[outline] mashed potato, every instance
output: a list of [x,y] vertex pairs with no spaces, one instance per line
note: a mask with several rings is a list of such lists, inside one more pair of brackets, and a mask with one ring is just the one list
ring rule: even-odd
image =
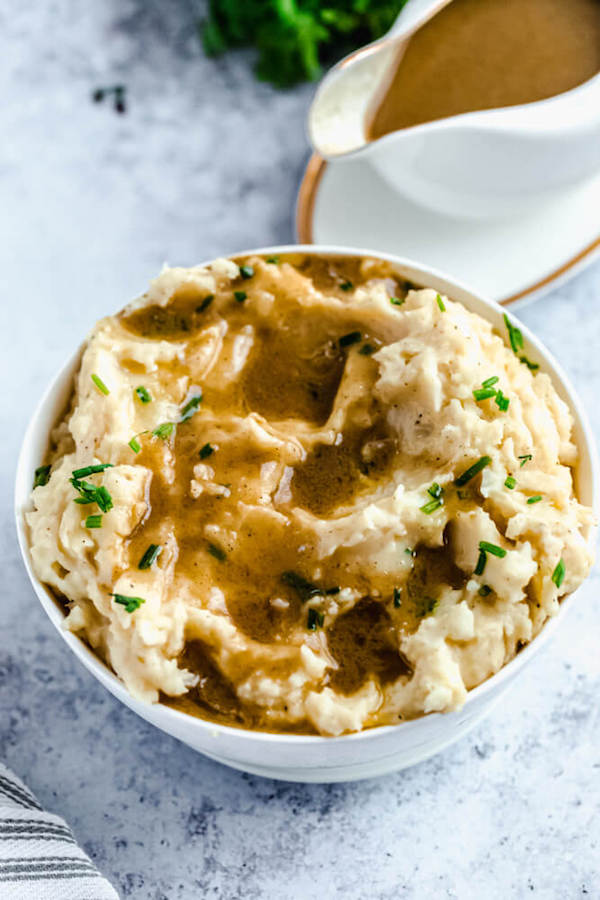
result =
[[485,320],[430,289],[414,290],[381,261],[292,255],[276,259],[220,260],[205,268],[165,269],[140,300],[96,325],[85,347],[69,412],[55,430],[45,467],[39,468],[28,521],[34,570],[65,604],[66,626],[90,643],[138,699],[166,702],[203,717],[244,727],[334,735],[462,706],[468,690],[497,672],[557,612],[560,597],[578,587],[592,564],[587,538],[592,516],[574,495],[573,472],[578,460],[569,411],[544,373],[524,357],[520,333],[508,322],[508,343]]

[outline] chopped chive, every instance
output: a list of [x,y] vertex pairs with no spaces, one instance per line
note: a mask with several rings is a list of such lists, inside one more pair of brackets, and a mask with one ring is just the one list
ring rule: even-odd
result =
[[519,349],[523,347],[523,338],[522,333],[519,328],[518,328],[511,323],[506,313],[503,316],[506,327],[508,331],[509,341],[512,349],[515,354],[518,354]]
[[483,584],[479,589],[478,592],[479,596],[485,597],[492,593],[492,588],[487,585]]
[[132,451],[137,454],[141,451],[141,446],[139,442],[137,440],[135,436],[128,442],[128,446],[132,449]]
[[190,399],[181,410],[179,423],[184,423],[192,417],[198,409],[203,398],[202,392],[200,393]]
[[436,296],[436,301],[440,311],[445,312],[446,308],[442,299],[441,295],[438,293]]
[[254,276],[255,272],[253,267],[249,265],[242,265],[239,269],[240,274],[242,278],[246,279],[250,279]]
[[482,387],[484,388],[488,388],[492,386],[498,382],[499,380],[499,376],[493,376],[489,378],[482,382]]
[[566,572],[566,567],[563,559],[561,558],[557,564],[552,574],[551,578],[556,587],[560,588],[564,580]]
[[279,256],[269,256],[271,257],[267,257],[266,262],[272,264],[278,264],[279,260]]
[[532,460],[533,458],[532,454],[525,454],[517,457],[521,462],[520,463],[520,467],[522,467],[528,462]]
[[161,424],[152,430],[151,434],[164,440],[168,439],[172,435],[175,428],[175,423],[171,422],[166,422]]
[[139,609],[142,604],[146,602],[144,598],[124,595],[116,593],[110,594],[114,598],[115,602],[124,606],[126,611],[130,614]]
[[240,303],[244,302],[247,298],[247,294],[245,291],[241,290],[238,290],[234,291],[234,297],[237,302]]
[[520,362],[524,364],[533,372],[537,371],[539,368],[539,364],[531,361],[525,356],[520,356]]
[[307,629],[313,631],[317,629],[317,627],[322,627],[324,623],[324,613],[317,610],[313,608],[309,608],[307,618]]
[[341,591],[341,587],[337,586],[335,586],[325,590],[324,593],[331,596],[333,595],[337,595]]
[[478,558],[476,566],[474,570],[474,575],[479,575],[483,574],[485,567],[487,559],[486,553],[481,549],[480,549]]
[[420,507],[420,511],[428,515],[433,513],[443,505],[443,500],[440,498],[436,499],[433,499]]
[[484,541],[479,541],[479,550],[484,552],[489,553],[499,558],[504,558],[507,554],[507,550],[497,545]]
[[402,604],[401,593],[401,588],[395,587],[393,591],[393,604],[395,608],[400,608]]
[[110,391],[102,380],[96,373],[91,374],[91,378],[94,383],[100,392],[105,395],[109,395]]
[[72,476],[76,481],[89,475],[101,472],[110,467],[114,467],[114,464],[108,463],[104,463],[102,464],[95,464],[80,468],[72,471]]
[[516,479],[512,476],[508,475],[504,483],[505,487],[511,490],[515,489],[516,483]]
[[209,542],[208,545],[208,551],[216,560],[223,562],[226,558],[226,554],[224,550],[219,546]]
[[508,409],[509,405],[509,398],[506,397],[500,389],[496,393],[495,402],[499,409],[504,412]]
[[144,404],[150,403],[153,400],[149,392],[144,386],[141,385],[135,388],[135,393],[140,401]]
[[205,459],[212,455],[215,449],[210,443],[207,443],[200,449],[199,453],[200,459]]
[[419,618],[423,618],[434,612],[439,603],[439,599],[426,596],[421,599],[420,604],[416,610],[416,616]]
[[339,344],[340,348],[344,348],[354,344],[361,340],[361,331],[353,331],[339,338]]
[[102,518],[103,518],[101,514],[96,514],[94,515],[89,515],[85,520],[85,527],[91,529],[96,528],[100,528],[102,525]]
[[201,303],[196,306],[196,312],[200,313],[205,311],[211,304],[215,298],[214,294],[208,294],[201,302]]
[[309,599],[313,596],[323,593],[320,588],[306,579],[301,575],[293,571],[284,571],[281,576],[281,581],[296,591],[303,602]]
[[139,561],[138,565],[138,569],[142,570],[149,569],[158,558],[162,550],[162,545],[150,544]]
[[534,504],[541,501],[543,499],[542,495],[534,495],[536,496],[529,497],[527,500],[527,504]]
[[33,487],[34,488],[41,486],[44,486],[48,483],[50,476],[51,465],[45,465],[39,467],[35,469]]
[[473,390],[473,395],[474,399],[478,402],[495,397],[496,395],[496,390],[493,388],[481,388]]
[[370,355],[375,352],[376,348],[373,344],[366,343],[360,348],[359,353],[362,355]]
[[101,486],[96,489],[95,496],[95,501],[102,511],[103,512],[107,512],[114,507],[111,495],[104,486]]
[[341,282],[339,286],[341,290],[345,291],[349,291],[353,288],[353,284],[350,280],[346,280],[346,281]]
[[390,296],[389,300],[392,305],[399,306],[403,305],[405,302],[405,298],[399,298],[394,296]]
[[455,479],[454,484],[458,487],[462,487],[487,466],[491,464],[492,460],[489,456],[483,456],[476,462]]
[[443,488],[439,484],[434,482],[427,490],[428,494],[435,499],[439,499],[443,493]]
[[414,554],[413,549],[408,547],[404,549],[405,554],[406,554],[412,557]]

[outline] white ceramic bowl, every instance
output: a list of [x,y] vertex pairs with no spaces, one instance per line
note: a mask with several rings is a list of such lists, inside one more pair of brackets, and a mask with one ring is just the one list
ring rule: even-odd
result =
[[[33,472],[43,459],[50,431],[64,409],[71,391],[81,352],[80,347],[51,382],[33,415],[25,436],[17,468],[15,498],[17,530],[24,562],[36,594],[49,617],[68,646],[89,671],[116,697],[143,718],[202,753],[236,769],[283,780],[310,782],[329,782],[360,779],[380,775],[407,767],[427,758],[458,739],[476,725],[490,710],[521,670],[551,637],[574,601],[574,593],[563,600],[559,614],[546,625],[540,634],[497,674],[470,692],[463,708],[459,711],[442,715],[432,714],[416,720],[335,738],[273,734],[249,731],[211,723],[160,705],[149,705],[134,699],[111,671],[80,639],[63,628],[64,614],[51,594],[32,571],[24,513],[29,509]],[[328,246],[297,245],[265,248],[247,252],[271,255],[297,251],[318,254],[377,256],[391,262],[402,276],[418,284],[429,286],[461,302],[469,309],[484,316],[503,332],[502,309],[498,304],[482,298],[438,272],[401,258],[371,251]],[[598,465],[593,438],[585,413],[559,364],[531,333],[520,323],[528,351],[552,377],[556,389],[568,405],[573,415],[576,441],[580,451],[579,491],[582,501],[598,510]]]

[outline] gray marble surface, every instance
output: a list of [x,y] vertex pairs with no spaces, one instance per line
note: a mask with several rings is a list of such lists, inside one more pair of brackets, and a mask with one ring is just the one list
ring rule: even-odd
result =
[[[165,260],[182,265],[248,246],[292,240],[292,206],[307,150],[303,121],[312,88],[279,94],[253,80],[244,54],[214,63],[203,58],[193,28],[204,4],[181,0],[107,0],[99,4],[64,0],[4,0],[0,5],[0,264],[2,272],[2,422],[0,448],[2,595],[0,603],[0,756],[29,782],[44,804],[67,818],[83,845],[125,897],[178,900],[209,897],[240,898],[498,898],[599,896],[600,680],[598,573],[591,578],[557,637],[476,732],[436,758],[396,776],[355,784],[299,786],[245,776],[212,763],[141,721],[107,694],[66,650],[34,598],[18,556],[12,520],[12,482],[17,451],[29,412],[46,381],[97,317],[138,293]],[[598,432],[600,428],[600,264],[522,312],[521,316],[554,351],[576,383]],[[123,117],[89,99],[94,86],[119,81],[128,85],[128,112]]]

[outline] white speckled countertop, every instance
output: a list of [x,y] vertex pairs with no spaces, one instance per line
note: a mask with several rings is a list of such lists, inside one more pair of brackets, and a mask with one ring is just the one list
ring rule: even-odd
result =
[[[190,264],[218,253],[292,239],[292,206],[307,151],[303,129],[311,87],[279,94],[251,78],[244,54],[215,63],[204,59],[192,27],[204,4],[186,0],[105,0],[101,2],[9,0],[0,7],[0,70],[4,75],[0,116],[0,259],[3,297],[2,422],[0,449],[2,588],[0,607],[0,757],[26,779],[43,803],[70,821],[80,841],[124,897],[177,900],[204,898],[428,898],[449,897],[463,900],[600,896],[600,727],[599,576],[593,574],[556,639],[474,733],[438,757],[393,777],[349,785],[291,785],[242,775],[211,762],[144,723],[113,699],[65,649],[30,590],[17,550],[12,519],[12,483],[17,451],[27,418],[45,382],[97,318],[141,291],[163,262]],[[600,426],[600,264],[522,312],[523,319],[553,350],[576,383],[598,433]],[[128,85],[128,112],[123,117],[89,99],[93,87],[116,82]]]

